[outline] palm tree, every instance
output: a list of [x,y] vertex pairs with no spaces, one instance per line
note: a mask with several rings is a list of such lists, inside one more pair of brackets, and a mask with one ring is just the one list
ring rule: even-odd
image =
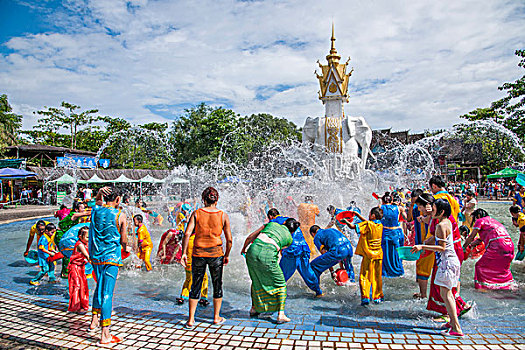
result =
[[22,116],[12,113],[12,108],[8,102],[8,98],[6,94],[2,94],[0,97],[0,146],[11,146],[17,144],[17,137],[18,131],[22,125]]

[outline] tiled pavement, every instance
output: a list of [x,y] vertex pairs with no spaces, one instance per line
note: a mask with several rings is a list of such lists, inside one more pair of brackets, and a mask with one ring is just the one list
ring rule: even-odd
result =
[[[116,312],[113,318],[112,333],[124,339],[123,343],[107,347],[118,349],[295,349],[439,349],[447,350],[458,349],[480,350],[485,349],[525,349],[525,333],[497,334],[469,334],[463,339],[449,339],[431,332],[436,331],[429,328],[411,332],[389,332],[379,329],[368,329],[354,332],[336,331],[305,330],[299,325],[278,325],[262,321],[247,321],[243,319],[230,319],[222,326],[214,326],[207,322],[199,322],[193,331],[183,329],[183,320],[180,315],[163,312]],[[90,315],[69,314],[65,303],[27,295],[0,288],[0,338],[42,348],[65,349],[97,349],[103,347],[97,344],[99,332],[88,332]]]

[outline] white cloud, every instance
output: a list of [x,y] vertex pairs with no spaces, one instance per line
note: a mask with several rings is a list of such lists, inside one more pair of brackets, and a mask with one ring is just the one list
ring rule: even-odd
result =
[[[484,106],[503,95],[496,88],[506,81],[512,81],[522,74],[513,51],[523,47],[523,7],[516,1],[373,1],[369,2],[303,1],[269,1],[247,2],[223,1],[140,1],[70,0],[64,3],[68,8],[45,12],[61,31],[16,37],[4,44],[12,51],[0,58],[0,83],[15,109],[27,116],[23,126],[29,127],[34,121],[31,111],[47,106],[57,106],[64,100],[89,108],[97,108],[104,114],[127,117],[135,124],[164,119],[164,115],[180,106],[204,101],[225,103],[241,114],[266,113],[286,117],[300,125],[307,116],[323,115],[323,107],[317,96],[318,85],[313,74],[317,59],[323,60],[328,51],[331,20],[335,22],[338,52],[344,57],[352,56],[351,100],[345,109],[348,115],[363,115],[374,128],[410,129],[414,131],[451,126],[459,121],[458,116],[475,108]],[[265,86],[266,100],[255,99],[260,88]],[[152,113],[147,106],[154,106],[162,116]],[[271,86],[284,86],[288,88],[271,90]]]

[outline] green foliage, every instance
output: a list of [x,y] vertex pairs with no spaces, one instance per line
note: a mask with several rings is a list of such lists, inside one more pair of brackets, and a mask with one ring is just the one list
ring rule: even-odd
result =
[[496,124],[490,125],[481,125],[469,124],[465,125],[457,125],[458,132],[455,134],[466,143],[481,143],[484,163],[481,167],[483,174],[490,174],[506,167],[525,160],[525,156],[516,145],[516,142],[510,137],[499,129]]
[[[477,127],[473,125],[460,127],[463,139],[467,142],[472,142],[481,143],[483,148],[483,156],[486,162],[484,166],[484,173],[491,173],[518,162],[523,162],[525,158],[524,154],[520,150],[516,142],[525,145],[525,115],[524,111],[525,99],[525,75],[511,83],[506,83],[497,88],[502,91],[506,91],[507,95],[501,99],[494,102],[487,108],[479,108],[459,117],[471,121],[490,121],[500,125],[513,132],[517,136],[519,140],[515,140],[509,137],[495,126]],[[522,58],[518,64],[519,67],[525,68],[525,50],[516,50],[515,54]]]
[[17,141],[18,132],[22,125],[22,116],[12,113],[12,108],[8,102],[8,98],[6,94],[2,94],[0,97],[0,148],[7,146],[15,145]]
[[201,165],[220,158],[240,165],[246,164],[254,154],[261,152],[264,148],[273,143],[284,144],[300,140],[301,135],[296,125],[288,120],[274,117],[268,114],[259,114],[241,117],[231,110],[222,108],[214,108],[201,104],[194,108],[186,110],[186,114],[174,122],[170,134],[170,142],[173,146],[172,153],[176,165]]
[[238,165],[243,165],[272,144],[284,145],[301,139],[301,133],[295,124],[285,119],[272,116],[268,114],[257,114],[241,117],[232,110],[219,107],[214,108],[202,103],[194,108],[186,110],[184,114],[174,121],[171,126],[167,123],[150,122],[142,125],[134,126],[122,118],[107,116],[94,116],[97,110],[76,111],[81,108],[63,101],[60,108],[48,107],[34,113],[42,116],[33,130],[23,131],[33,142],[48,145],[76,148],[96,152],[105,144],[101,158],[111,158],[112,167],[125,168],[167,169],[177,165],[200,166],[220,159]]
[[224,138],[234,131],[237,126],[237,116],[233,111],[220,108],[213,108],[202,103],[196,107],[185,111],[186,113],[173,123],[170,135],[170,142],[173,147],[173,157],[176,165],[184,164],[187,165],[200,165],[209,162],[218,158]]
[[61,108],[51,107],[43,107],[46,109],[33,112],[43,117],[38,119],[38,124],[33,128],[36,133],[30,134],[33,137],[40,139],[46,144],[51,140],[55,146],[58,138],[54,134],[58,134],[62,128],[68,129],[70,134],[70,140],[69,145],[60,144],[73,149],[77,147],[77,134],[82,126],[89,124],[99,119],[98,117],[93,115],[99,111],[97,109],[87,110],[79,113],[75,111],[81,107],[64,101],[61,104]]
[[[511,127],[514,125],[521,127],[522,135],[524,135],[523,130],[523,126],[525,123],[525,112],[524,108],[525,104],[525,75],[511,83],[506,83],[497,88],[501,91],[506,91],[508,95],[499,100],[492,103],[491,108],[499,113],[507,116],[515,122]],[[516,50],[515,54],[522,59],[518,62],[518,67],[525,68],[525,50]]]

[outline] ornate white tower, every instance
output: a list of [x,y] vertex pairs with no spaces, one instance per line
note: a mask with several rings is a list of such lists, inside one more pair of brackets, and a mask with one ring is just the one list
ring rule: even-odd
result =
[[323,66],[318,60],[317,62],[322,72],[322,76],[315,72],[320,84],[319,98],[325,106],[325,117],[324,130],[319,130],[324,136],[324,145],[328,152],[337,153],[342,153],[344,148],[343,121],[345,117],[344,112],[343,103],[348,103],[348,82],[354,68],[347,73],[346,72],[350,56],[344,65],[339,63],[341,57],[337,52],[335,45],[334,26],[332,23],[331,49],[329,53],[326,57],[328,64]]

